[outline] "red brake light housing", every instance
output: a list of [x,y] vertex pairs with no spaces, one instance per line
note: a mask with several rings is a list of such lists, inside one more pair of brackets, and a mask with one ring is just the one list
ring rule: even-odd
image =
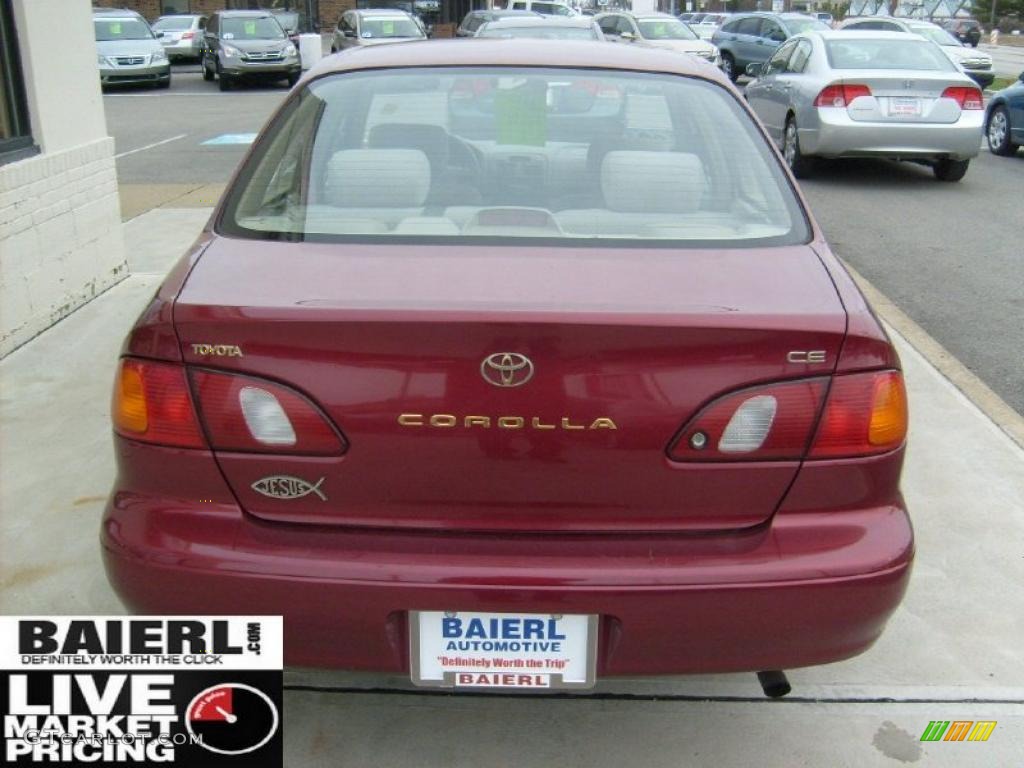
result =
[[853,100],[861,96],[872,96],[869,86],[861,84],[854,84],[838,83],[826,86],[817,96],[814,103],[814,107],[828,107],[847,108]]
[[683,427],[669,446],[668,455],[672,460],[681,462],[708,461],[727,462],[846,458],[875,455],[898,449],[905,440],[908,423],[907,401],[902,374],[895,370],[886,370],[774,383],[729,393],[711,402]]
[[165,446],[188,448],[211,448],[215,450],[317,456],[340,456],[348,448],[345,439],[318,407],[304,396],[281,384],[254,377],[197,369],[187,371],[183,365],[133,358],[125,358],[120,361],[115,384],[112,411],[115,433],[130,439]]
[[957,102],[961,109],[966,110],[982,110],[984,105],[982,92],[977,88],[969,86],[952,86],[945,89],[941,95],[942,98],[950,98]]

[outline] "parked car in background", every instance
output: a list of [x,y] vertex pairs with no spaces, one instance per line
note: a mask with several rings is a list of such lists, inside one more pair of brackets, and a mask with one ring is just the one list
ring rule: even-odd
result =
[[343,13],[334,32],[331,47],[332,53],[341,51],[351,48],[428,39],[424,25],[410,13],[395,9],[354,9]]
[[785,160],[798,178],[807,174],[815,157],[841,158],[884,157],[930,164],[938,180],[959,181],[966,173],[970,160],[978,155],[984,114],[982,94],[978,87],[945,56],[938,46],[913,34],[869,31],[853,32],[828,31],[801,34],[789,40],[764,64],[750,64],[747,74],[757,78],[745,88],[748,102],[761,119],[770,136],[782,147]]
[[531,11],[542,15],[551,16],[574,16],[578,15],[577,11],[570,6],[559,2],[552,2],[548,0],[514,0],[506,5],[506,10]]
[[531,11],[517,11],[496,9],[494,10],[474,10],[466,14],[456,31],[456,37],[473,37],[484,23],[498,19],[519,17],[536,18],[541,15]]
[[1019,147],[1024,145],[1024,72],[1022,71],[1016,83],[995,93],[991,99],[987,108],[985,128],[988,145],[993,154],[1008,156],[1014,155]]
[[926,21],[888,17],[866,17],[849,19],[840,26],[840,30],[865,30],[896,31],[916,34],[939,45],[953,63],[959,67],[982,87],[986,87],[994,81],[993,60],[988,53],[967,48],[948,32],[937,25]]
[[699,14],[692,12],[686,12],[678,14],[677,18],[685,23],[689,23]]
[[827,241],[752,113],[719,71],[689,57],[637,45],[437,42],[374,46],[324,60],[262,130],[196,243],[164,281],[121,346],[112,409],[117,470],[101,524],[102,554],[109,580],[129,611],[146,615],[284,615],[286,664],[407,674],[415,685],[478,691],[522,676],[479,674],[484,663],[528,654],[526,694],[589,688],[605,677],[763,671],[762,690],[775,697],[789,690],[778,670],[848,659],[873,645],[906,592],[914,555],[914,535],[899,484],[907,429],[906,393],[897,351]]
[[942,28],[958,39],[961,43],[968,44],[976,48],[979,44],[982,33],[982,28],[978,21],[971,19],[950,19],[943,23]]
[[712,63],[719,64],[718,50],[711,43],[699,39],[689,26],[670,14],[658,13],[635,14],[627,11],[617,11],[597,15],[595,19],[606,39],[612,42],[637,44],[650,47],[661,48],[693,55]]
[[476,35],[479,38],[523,38],[603,41],[604,37],[594,18],[586,16],[568,17],[541,16],[533,18],[528,17],[524,18],[508,17],[487,22],[480,27]]
[[760,64],[767,60],[781,44],[794,35],[809,31],[829,29],[826,25],[816,19],[802,14],[790,13],[777,14],[756,12],[732,15],[712,36],[711,41],[720,51],[723,71],[734,81],[742,74],[750,63]]
[[204,80],[211,81],[216,77],[221,91],[226,91],[236,82],[244,80],[286,80],[290,86],[295,84],[301,75],[301,65],[297,48],[288,38],[274,15],[266,11],[217,11],[210,16],[207,24],[202,65]]
[[201,59],[207,16],[196,14],[161,16],[152,26],[155,33],[163,33],[159,39],[165,52],[170,60],[183,59]]
[[128,84],[148,83],[160,88],[168,88],[171,82],[171,69],[169,59],[160,41],[162,33],[154,32],[142,16],[131,11],[93,9],[93,20],[101,87]]
[[813,17],[830,27],[834,24],[834,19],[832,14],[827,12],[817,12],[813,14]]
[[289,11],[273,9],[271,11],[292,43],[298,47],[299,41],[300,14],[295,11]]
[[700,39],[710,41],[713,36],[715,31],[730,17],[730,14],[718,14],[713,13],[704,15],[702,19],[698,22],[689,22],[691,28]]

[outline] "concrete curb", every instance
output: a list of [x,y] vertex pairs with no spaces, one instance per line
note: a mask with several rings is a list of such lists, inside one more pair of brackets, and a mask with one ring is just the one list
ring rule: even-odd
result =
[[848,270],[878,314],[902,336],[931,364],[959,390],[989,419],[1019,446],[1024,449],[1024,417],[1019,414],[970,370],[851,266],[844,262]]

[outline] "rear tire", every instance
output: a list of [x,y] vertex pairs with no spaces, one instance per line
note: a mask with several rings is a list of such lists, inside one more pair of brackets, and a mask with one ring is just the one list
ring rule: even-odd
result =
[[735,61],[730,53],[722,53],[722,71],[732,82],[736,82],[739,76]]
[[813,159],[803,155],[799,143],[799,135],[795,117],[791,115],[787,120],[784,131],[783,148],[783,155],[789,168],[796,178],[801,179],[808,177],[811,173],[813,168]]
[[955,160],[944,159],[937,162],[933,167],[933,173],[938,180],[948,182],[956,182],[961,180],[967,172],[970,161],[966,160],[955,161]]
[[1018,147],[1011,139],[1011,129],[1007,110],[1005,106],[999,105],[992,110],[986,128],[986,138],[990,151],[994,154],[1004,156],[1011,156],[1015,154]]

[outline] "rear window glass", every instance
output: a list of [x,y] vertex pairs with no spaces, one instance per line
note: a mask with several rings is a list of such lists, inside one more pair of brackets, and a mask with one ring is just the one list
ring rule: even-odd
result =
[[172,17],[168,18],[163,18],[159,19],[153,24],[153,28],[157,30],[185,30],[191,28],[193,21],[192,17]]
[[645,39],[652,40],[674,39],[679,40],[697,40],[695,33],[685,24],[675,19],[662,19],[641,19],[637,21],[641,34]]
[[830,27],[817,19],[809,17],[805,19],[793,18],[786,18],[785,24],[791,36],[804,33],[810,31],[828,31]]
[[596,70],[524,68],[425,68],[337,74],[315,80],[292,98],[256,147],[232,188],[217,228],[224,234],[262,239],[382,241],[482,240],[497,243],[530,238],[571,245],[585,239],[602,244],[625,240],[678,245],[756,245],[806,242],[807,222],[776,157],[746,112],[725,88],[693,78]]
[[932,43],[922,40],[868,39],[850,38],[841,40],[835,39],[826,41],[826,53],[833,69],[863,69],[878,70],[887,69],[929,71],[955,71],[956,68],[945,54]]

